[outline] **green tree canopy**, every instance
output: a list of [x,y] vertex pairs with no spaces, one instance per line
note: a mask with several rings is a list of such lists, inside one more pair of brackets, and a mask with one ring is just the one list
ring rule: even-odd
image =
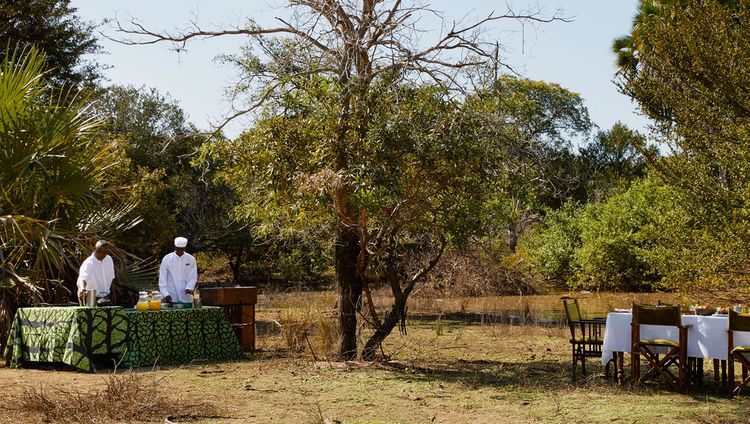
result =
[[[335,238],[334,259],[338,292],[339,356],[349,359],[358,356],[358,309],[368,292],[366,272],[372,256],[368,248],[379,239],[388,241],[388,232],[368,224],[375,221],[370,208],[382,203],[385,208],[376,212],[383,215],[389,204],[394,217],[382,222],[397,222],[398,215],[425,214],[421,207],[440,207],[414,222],[430,223],[456,237],[465,224],[469,204],[462,213],[459,199],[449,192],[409,201],[416,194],[398,179],[410,175],[406,167],[402,177],[392,174],[392,165],[379,160],[375,155],[393,158],[393,153],[385,148],[388,141],[409,142],[428,150],[403,156],[413,159],[414,169],[432,172],[433,177],[412,176],[413,187],[424,181],[425,196],[435,187],[430,182],[439,176],[461,185],[475,182],[474,177],[464,174],[458,163],[442,165],[439,161],[428,167],[423,161],[450,148],[428,137],[448,132],[441,103],[429,102],[425,114],[433,121],[412,123],[412,128],[430,129],[423,136],[405,130],[393,116],[400,116],[406,124],[419,117],[419,112],[408,108],[406,116],[381,101],[388,98],[391,105],[403,105],[398,94],[405,89],[417,89],[413,95],[405,91],[406,100],[424,98],[424,89],[441,89],[440,98],[468,85],[456,74],[462,69],[497,61],[497,44],[483,39],[483,28],[498,21],[543,22],[558,20],[559,16],[541,17],[537,12],[517,13],[511,9],[464,26],[443,21],[445,30],[431,43],[421,43],[417,36],[422,16],[441,16],[426,5],[400,2],[334,0],[329,2],[288,2],[293,19],[266,28],[251,20],[240,28],[207,32],[196,26],[178,33],[148,31],[137,22],[117,28],[128,38],[121,41],[133,44],[172,42],[179,48],[194,38],[245,35],[250,42],[239,55],[224,57],[238,66],[242,75],[230,94],[237,110],[228,119],[249,114],[277,125],[262,125],[250,132],[264,134],[265,150],[255,155],[262,166],[249,163],[250,174],[265,175],[268,182],[257,191],[271,205],[286,206],[288,216],[298,216],[302,197],[285,195],[298,190],[295,181],[307,177],[312,187],[324,187],[320,194],[328,199],[315,206],[325,209]],[[376,316],[370,318],[376,333],[366,345],[363,356],[370,359],[381,341],[405,315],[405,304],[412,287],[432,269],[446,244],[441,234],[435,234],[439,248],[431,260],[428,256],[414,273],[392,285],[394,303],[381,324]],[[457,147],[471,147],[471,141],[446,136],[446,140],[455,140]],[[466,160],[465,169],[477,169],[459,150],[454,160]],[[303,160],[285,154],[294,146]],[[455,179],[446,174],[451,168],[457,172]],[[391,123],[392,127],[379,128],[383,122]],[[391,204],[394,198],[400,198],[404,203]],[[277,185],[282,178],[288,188]],[[406,231],[403,225],[393,229]]]
[[139,204],[130,214],[142,218],[142,224],[125,234],[121,235],[120,240],[129,251],[143,257],[159,257],[172,248],[174,236],[183,235],[190,238],[190,248],[198,251],[221,250],[234,256],[241,247],[252,243],[246,230],[229,216],[237,198],[227,185],[214,181],[214,175],[220,164],[207,157],[198,157],[199,149],[205,138],[187,119],[186,115],[176,101],[152,89],[118,86],[100,89],[93,105],[105,121],[101,132],[122,146],[126,162],[123,166],[110,172],[109,177],[130,188],[129,196]]
[[656,159],[659,155],[658,147],[647,145],[646,137],[618,122],[611,129],[604,131],[599,131],[591,142],[580,149],[580,154],[588,172],[586,184],[587,200],[596,202],[605,200],[608,196],[627,189],[631,182],[646,176],[646,160],[642,151],[647,151],[646,155]]
[[604,202],[588,205],[583,209],[578,222],[580,230],[581,246],[576,252],[575,284],[585,288],[601,290],[649,291],[659,288],[666,270],[657,268],[655,260],[655,251],[668,244],[664,236],[671,225],[670,220],[683,211],[675,209],[675,198],[670,188],[653,179],[646,179],[632,184],[628,190],[620,194],[613,195]]
[[649,176],[643,179],[636,180],[624,191],[610,196],[600,202],[580,205],[570,202],[558,210],[548,210],[541,222],[534,225],[521,241],[521,250],[545,279],[569,288],[582,289],[636,291],[648,291],[676,288],[663,279],[672,276],[679,267],[672,262],[677,252],[674,245],[676,232],[682,231],[682,225],[688,215],[678,204],[678,193],[674,188],[663,184],[657,177]]
[[[668,183],[680,189],[683,194],[680,202],[690,207],[691,219],[683,233],[691,234],[690,240],[681,239],[684,244],[679,247],[686,259],[678,262],[685,264],[692,263],[681,275],[686,280],[722,281],[725,286],[746,286],[750,256],[747,249],[737,247],[750,243],[750,230],[747,225],[750,214],[750,180],[747,167],[750,162],[750,99],[747,92],[750,80],[750,3],[739,1],[709,1],[685,0],[673,2],[642,2],[657,5],[658,11],[641,16],[636,22],[631,35],[633,53],[637,58],[637,63],[622,70],[619,81],[622,91],[637,101],[644,113],[654,120],[661,140],[672,151],[672,157],[665,160],[649,159],[652,165]],[[706,260],[706,251],[710,252],[711,260]]]
[[585,171],[580,160],[573,151],[573,141],[585,140],[593,126],[581,96],[555,84],[502,75],[496,81],[490,80],[481,88],[469,95],[466,101],[466,110],[474,114],[477,135],[486,138],[496,152],[495,158],[499,162],[492,167],[494,183],[493,194],[483,214],[488,233],[492,239],[501,240],[511,252],[515,250],[517,240],[528,225],[537,219],[540,211],[546,207],[558,207],[568,199],[583,197]]
[[238,213],[273,227],[282,221],[284,228],[308,228],[315,225],[328,225],[337,215],[337,198],[330,195],[345,178],[355,186],[348,200],[358,209],[358,225],[367,231],[361,234],[368,259],[361,269],[371,279],[382,279],[397,294],[395,306],[381,318],[373,308],[369,319],[376,321],[376,333],[365,348],[369,356],[392,328],[402,320],[408,296],[448,245],[464,246],[471,235],[481,232],[479,221],[495,149],[487,140],[473,135],[473,114],[465,113],[460,103],[447,100],[436,87],[407,85],[375,87],[369,97],[371,119],[367,123],[366,137],[356,142],[360,144],[356,164],[343,175],[331,170],[332,145],[327,141],[335,136],[335,116],[330,113],[339,85],[324,79],[307,78],[296,80],[278,101],[264,109],[263,118],[250,130],[227,146],[215,145],[215,149],[224,149],[222,157],[230,166],[221,172],[238,192],[242,201]]
[[71,6],[71,0],[1,0],[0,5],[0,57],[3,57],[17,45],[24,46],[35,46],[44,53],[48,68],[46,75],[57,86],[68,84],[79,86],[83,84],[90,85],[98,79],[100,70],[97,64],[85,56],[101,52],[101,49],[94,34],[94,25],[84,21],[76,15],[77,9]]

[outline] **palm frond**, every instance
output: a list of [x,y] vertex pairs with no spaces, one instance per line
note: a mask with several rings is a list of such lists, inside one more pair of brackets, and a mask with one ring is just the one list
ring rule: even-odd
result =
[[[52,89],[45,80],[46,67],[43,54],[33,47],[23,49],[18,48],[7,54],[0,68],[0,294],[8,289],[16,300],[22,293],[31,297],[39,296],[42,290],[50,284],[59,284],[75,273],[80,258],[88,254],[99,237],[128,229],[140,222],[128,214],[134,207],[133,203],[121,202],[113,207],[102,207],[113,203],[106,179],[106,169],[115,160],[110,148],[97,140],[102,121],[91,106],[88,98],[70,89]],[[118,251],[124,264],[138,261]]]

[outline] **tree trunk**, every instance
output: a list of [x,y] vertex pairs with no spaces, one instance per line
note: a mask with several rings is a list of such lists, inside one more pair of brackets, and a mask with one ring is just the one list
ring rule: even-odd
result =
[[395,299],[394,304],[384,318],[382,324],[369,339],[362,350],[362,359],[366,361],[371,361],[375,359],[377,350],[382,343],[392,331],[402,320],[406,313],[406,303],[407,297],[402,295]]
[[511,253],[515,253],[517,247],[518,237],[518,226],[515,220],[508,224],[508,246]]
[[359,234],[355,228],[342,223],[339,228],[335,250],[335,262],[338,293],[338,307],[339,329],[340,335],[338,353],[341,358],[347,360],[357,359],[357,311],[363,289],[363,283],[357,272],[357,260],[360,250],[360,243]]
[[[395,266],[388,266],[389,272],[389,280],[394,298],[394,304],[384,318],[382,323],[366,343],[362,351],[362,359],[368,361],[374,360],[377,350],[385,339],[400,322],[405,324],[405,320],[407,309],[407,301],[417,283],[423,281],[430,271],[431,272],[440,260],[448,243],[442,236],[439,249],[437,253],[429,262],[404,284],[403,289],[400,282],[400,275],[396,272]],[[392,260],[394,256],[390,255],[388,259]],[[405,327],[402,329],[405,334]]]
[[229,263],[230,267],[233,277],[233,284],[239,284],[243,252],[244,248],[239,248],[236,254],[236,259],[232,260],[233,256],[228,252],[229,259]]

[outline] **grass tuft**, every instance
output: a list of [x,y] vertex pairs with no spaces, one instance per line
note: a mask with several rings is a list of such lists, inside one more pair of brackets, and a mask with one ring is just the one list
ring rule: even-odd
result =
[[184,400],[172,399],[160,385],[160,380],[155,380],[145,375],[130,372],[123,374],[110,374],[104,380],[104,384],[96,390],[86,391],[52,386],[28,387],[23,390],[18,406],[19,410],[42,416],[46,422],[99,422],[103,420],[126,421],[146,421],[163,420],[167,417],[195,418],[216,417],[214,407],[206,403],[186,404]]
[[334,320],[327,314],[311,305],[306,307],[283,311],[280,315],[279,323],[282,335],[287,349],[294,352],[303,352],[308,351],[317,361],[319,356],[329,357],[336,346],[337,336]]

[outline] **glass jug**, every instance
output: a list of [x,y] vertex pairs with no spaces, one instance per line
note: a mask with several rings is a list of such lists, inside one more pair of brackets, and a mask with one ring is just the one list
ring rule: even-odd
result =
[[147,311],[149,310],[149,301],[147,293],[148,292],[142,291],[140,292],[139,293],[139,298],[137,304],[135,305],[135,309],[140,312]]
[[161,295],[159,291],[153,291],[150,298],[148,302],[149,306],[149,310],[156,311],[160,310],[161,302]]

